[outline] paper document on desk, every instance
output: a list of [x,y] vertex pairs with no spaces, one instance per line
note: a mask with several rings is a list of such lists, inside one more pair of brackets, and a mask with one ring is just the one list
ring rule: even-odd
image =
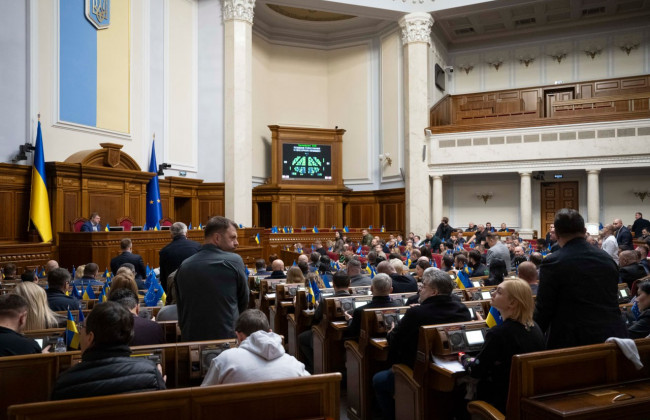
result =
[[433,356],[433,360],[435,364],[443,368],[455,373],[456,372],[460,372],[464,371],[464,369],[461,363],[457,360],[447,360],[439,358],[440,357]]

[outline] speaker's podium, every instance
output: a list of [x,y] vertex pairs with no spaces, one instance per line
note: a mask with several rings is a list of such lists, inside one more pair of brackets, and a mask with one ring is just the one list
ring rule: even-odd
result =
[[253,223],[258,226],[298,226],[314,227],[343,226],[343,207],[344,199],[351,190],[344,186],[342,176],[342,140],[345,129],[320,129],[269,125],[272,135],[272,175],[267,183],[253,188]]

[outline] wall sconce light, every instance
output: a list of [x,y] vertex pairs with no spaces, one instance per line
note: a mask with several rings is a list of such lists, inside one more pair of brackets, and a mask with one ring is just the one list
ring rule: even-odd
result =
[[632,50],[638,49],[638,48],[640,44],[639,42],[626,42],[625,44],[620,46],[620,49],[625,52],[629,56]]
[[597,46],[595,47],[591,46],[593,47],[588,47],[583,50],[587,56],[589,56],[592,60],[595,59],[595,56],[600,55],[602,51],[602,48]]
[[527,67],[532,63],[535,61],[535,57],[529,56],[531,55],[525,55],[527,56],[519,57],[518,59],[520,63],[525,65],[525,67]]
[[392,164],[392,158],[390,157],[390,153],[383,153],[379,155],[379,160],[383,162],[386,162],[388,166],[391,166]]
[[549,54],[549,57],[553,58],[555,60],[560,64],[563,59],[567,57],[567,52],[563,51],[560,51],[553,54]]
[[634,196],[638,197],[642,202],[643,202],[646,197],[649,196],[650,196],[650,191],[646,190],[634,190],[633,192]]
[[477,199],[481,199],[485,202],[483,203],[486,204],[488,200],[492,198],[493,197],[493,193],[491,192],[485,192],[481,193],[477,192],[476,195]]
[[467,64],[463,64],[459,66],[459,69],[463,71],[467,74],[473,70],[474,66],[473,64],[469,63]]
[[500,58],[495,58],[493,59],[488,61],[487,64],[490,66],[494,67],[497,72],[503,63],[504,61]]

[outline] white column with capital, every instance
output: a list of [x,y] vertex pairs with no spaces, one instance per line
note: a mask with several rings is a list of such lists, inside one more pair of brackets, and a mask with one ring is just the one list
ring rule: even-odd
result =
[[599,209],[600,205],[599,192],[599,177],[600,169],[587,169],[587,212],[586,223],[591,224],[599,225],[600,221]]
[[252,226],[252,66],[252,29],[255,0],[222,0],[222,12],[224,28],[224,88],[225,94],[224,109],[225,216],[246,226]]
[[519,230],[520,237],[527,239],[533,239],[532,216],[532,200],[531,177],[531,172],[520,172],[520,212],[521,226]]
[[432,217],[434,222],[442,220],[443,214],[443,192],[442,175],[433,175],[433,195],[432,199],[433,211]]
[[[405,193],[406,207],[405,212],[406,232],[412,231],[422,235],[432,228],[429,214],[430,198],[430,190],[427,163],[422,161],[422,151],[426,140],[424,130],[429,124],[428,99],[428,47],[433,19],[429,13],[417,12],[406,15],[399,20],[404,51],[404,86],[405,140],[404,144],[406,180],[405,185]],[[442,196],[442,189],[440,183],[440,196]]]

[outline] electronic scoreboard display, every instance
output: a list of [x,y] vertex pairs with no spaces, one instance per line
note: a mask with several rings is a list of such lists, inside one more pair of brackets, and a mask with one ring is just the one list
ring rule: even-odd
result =
[[287,180],[316,180],[331,181],[331,145],[297,144],[284,143],[282,146],[282,179]]

